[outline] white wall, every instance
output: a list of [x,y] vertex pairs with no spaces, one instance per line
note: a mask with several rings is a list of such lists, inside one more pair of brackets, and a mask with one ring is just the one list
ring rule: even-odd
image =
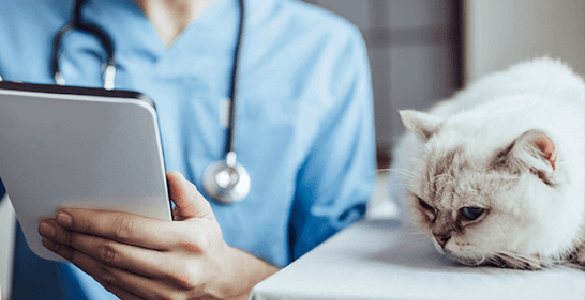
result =
[[466,0],[464,10],[465,30],[465,49],[464,62],[465,78],[468,83],[490,72],[504,68],[509,65],[536,56],[548,55],[555,58],[559,58],[573,67],[576,72],[585,75],[585,0]]

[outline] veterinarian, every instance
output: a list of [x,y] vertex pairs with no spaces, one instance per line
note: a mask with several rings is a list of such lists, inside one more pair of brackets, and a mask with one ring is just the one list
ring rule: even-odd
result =
[[[115,89],[137,91],[150,96],[156,104],[163,143],[171,199],[175,202],[175,222],[161,221],[118,212],[78,209],[65,210],[39,226],[45,247],[63,256],[72,263],[60,264],[39,260],[28,248],[22,232],[17,231],[14,270],[13,299],[117,299],[109,291],[123,299],[247,298],[253,286],[315,247],[332,235],[362,217],[374,184],[375,160],[371,81],[365,46],[357,27],[325,10],[298,1],[280,0],[244,0],[245,15],[238,0],[113,0],[91,1],[57,0],[0,0],[0,75],[3,80],[96,87],[113,84]],[[243,168],[250,181],[249,189],[242,199],[222,200],[204,187],[205,173],[214,163],[231,160]],[[237,127],[237,159],[226,150],[229,113],[230,93],[236,85],[237,105],[234,118]],[[67,31],[58,42],[56,37],[66,24],[95,24],[105,33],[111,47],[93,35],[76,30]],[[103,64],[113,51],[115,77]],[[58,69],[52,63],[55,43]],[[234,83],[234,67],[238,69]]]

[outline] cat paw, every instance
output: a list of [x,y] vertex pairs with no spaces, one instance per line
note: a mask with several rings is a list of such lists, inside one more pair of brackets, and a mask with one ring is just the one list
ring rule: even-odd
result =
[[490,259],[490,264],[497,267],[506,268],[526,270],[540,270],[545,266],[539,258],[535,256],[533,257],[527,257],[520,255],[516,255],[502,254],[502,253],[495,256]]

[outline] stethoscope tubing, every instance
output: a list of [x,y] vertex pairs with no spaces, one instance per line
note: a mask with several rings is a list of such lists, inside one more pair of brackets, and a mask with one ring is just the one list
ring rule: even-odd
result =
[[63,26],[56,35],[53,42],[53,48],[51,64],[51,70],[57,84],[61,85],[65,85],[65,81],[62,76],[60,68],[60,63],[59,54],[62,41],[65,35],[72,31],[80,31],[91,35],[97,38],[106,52],[106,59],[103,70],[104,74],[104,88],[110,90],[114,88],[115,84],[115,68],[116,64],[115,59],[115,48],[114,43],[110,36],[98,25],[87,21],[83,21],[81,17],[81,10],[86,0],[76,0],[74,6],[73,14],[71,22]]
[[244,0],[239,0],[240,10],[240,19],[238,35],[235,52],[230,84],[230,100],[227,136],[227,140],[225,152],[226,158],[229,153],[236,153],[236,113],[239,77],[239,69],[241,54],[242,43],[244,32],[245,14],[246,16],[245,9]]
[[[240,178],[245,178],[248,186],[245,189],[240,186],[237,190],[245,191],[244,196],[237,196],[234,201],[233,196],[227,195],[235,193],[226,193],[224,188],[219,188],[222,192],[215,192],[208,190],[208,193],[217,195],[212,197],[224,204],[239,201],[249,192],[249,177],[241,165],[236,164],[236,119],[239,73],[239,69],[244,30],[245,16],[245,9],[244,0],[238,0],[240,8],[240,19],[239,28],[230,81],[229,100],[229,111],[226,138],[226,144],[224,152],[225,157],[225,161],[221,161],[211,165],[209,169],[228,168],[239,173],[243,172]],[[81,11],[86,0],[76,0],[74,6],[72,20],[61,28],[54,38],[52,52],[51,69],[57,85],[65,85],[65,81],[61,73],[59,61],[60,59],[59,54],[63,39],[66,34],[72,31],[80,31],[91,35],[97,38],[100,42],[106,53],[106,57],[103,69],[104,88],[108,90],[114,89],[115,82],[116,65],[115,56],[115,44],[111,37],[98,25],[82,19],[81,15]],[[206,178],[203,183],[211,181]]]

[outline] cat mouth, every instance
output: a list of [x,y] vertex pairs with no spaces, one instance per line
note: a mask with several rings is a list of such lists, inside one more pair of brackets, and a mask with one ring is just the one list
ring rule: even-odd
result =
[[454,262],[459,263],[466,266],[479,266],[486,265],[489,259],[486,258],[485,255],[478,254],[466,253],[466,255],[462,255],[461,253],[456,253],[452,251],[445,249],[441,249],[440,253],[444,255],[450,260]]

